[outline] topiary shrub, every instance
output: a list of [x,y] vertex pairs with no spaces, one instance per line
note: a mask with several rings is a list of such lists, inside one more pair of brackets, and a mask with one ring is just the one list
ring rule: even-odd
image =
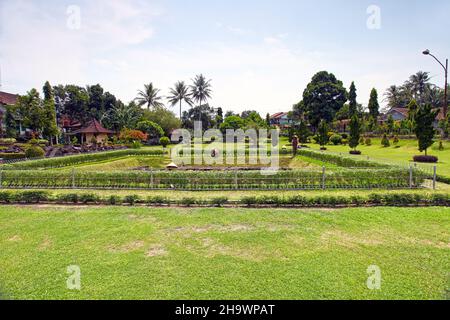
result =
[[371,146],[372,144],[372,142],[370,138],[366,138],[365,141],[365,145],[367,146]]
[[331,135],[330,141],[335,145],[340,145],[342,143],[342,139],[343,139],[341,135],[336,134],[332,136]]
[[386,134],[385,133],[381,141],[382,146],[386,148],[389,147],[390,147],[390,142]]
[[360,146],[361,145],[364,145],[365,144],[365,140],[364,137],[361,137],[359,141]]
[[170,139],[167,137],[161,137],[159,141],[161,145],[162,146],[164,147],[162,148],[166,148],[170,143]]
[[423,163],[437,163],[438,161],[438,157],[426,155],[421,155],[417,156],[414,156],[414,162]]
[[351,150],[349,153],[352,155],[360,155],[363,153],[361,151],[357,150]]
[[45,154],[45,152],[40,146],[34,145],[25,150],[25,154],[26,158],[32,159],[39,158],[44,158]]
[[212,204],[218,207],[222,207],[224,204],[228,203],[228,198],[226,197],[216,197],[211,200],[211,204]]
[[444,145],[442,141],[440,141],[439,144],[438,150],[440,151],[444,151],[445,147],[444,149]]
[[97,195],[89,193],[87,193],[79,196],[79,201],[83,203],[84,204],[93,203],[97,203],[99,201],[99,197]]
[[123,202],[132,206],[136,204],[140,199],[141,198],[137,195],[129,195],[124,197]]
[[20,202],[27,203],[40,203],[40,202],[49,200],[50,196],[48,192],[42,191],[26,191],[18,194],[17,195],[16,200]]
[[107,198],[107,203],[110,205],[117,205],[121,203],[121,199],[120,197],[115,195],[112,195]]
[[394,136],[393,143],[394,145],[398,145],[399,141],[399,140],[398,136]]

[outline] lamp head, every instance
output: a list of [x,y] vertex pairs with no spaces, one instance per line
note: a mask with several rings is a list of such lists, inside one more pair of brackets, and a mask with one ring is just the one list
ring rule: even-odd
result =
[[424,56],[425,55],[429,55],[430,54],[430,50],[426,49],[428,50],[423,51]]

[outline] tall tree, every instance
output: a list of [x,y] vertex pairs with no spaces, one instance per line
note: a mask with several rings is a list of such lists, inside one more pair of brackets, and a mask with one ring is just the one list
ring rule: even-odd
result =
[[148,110],[151,108],[163,107],[164,105],[161,101],[162,97],[160,95],[159,97],[160,90],[154,87],[152,82],[149,84],[144,85],[144,90],[139,90],[138,93],[138,97],[135,99],[137,103],[140,107],[146,105]]
[[7,138],[17,138],[18,134],[16,118],[17,111],[17,107],[15,106],[6,106],[5,109],[4,121],[5,125],[5,133]]
[[316,128],[322,119],[330,123],[338,110],[339,111],[347,100],[347,92],[343,85],[342,81],[337,80],[333,74],[323,71],[316,74],[308,85],[303,94],[303,98],[304,108],[312,126]]
[[44,96],[43,109],[44,124],[43,129],[43,134],[50,142],[53,146],[53,137],[57,138],[56,139],[56,143],[58,144],[58,134],[59,132],[57,123],[56,112],[56,105],[54,96],[53,89],[48,80],[43,87]]
[[388,107],[391,108],[397,108],[404,107],[405,99],[405,93],[403,89],[403,87],[395,86],[397,85],[391,85],[386,91],[384,95],[387,102]]
[[217,126],[219,126],[223,123],[224,119],[223,109],[220,106],[217,110],[217,114],[216,119]]
[[356,97],[357,99],[356,87],[354,83],[355,82],[352,82],[350,87],[349,94],[349,117],[352,118],[357,112],[357,104]]
[[269,128],[271,126],[270,115],[268,112],[266,115],[266,118],[265,122],[266,120],[266,124]]
[[428,148],[434,144],[434,140],[435,130],[433,124],[435,120],[438,113],[438,110],[433,111],[431,104],[426,104],[419,107],[416,114],[415,119],[415,125],[414,130],[418,140],[419,148],[419,152],[425,152],[426,156]]
[[378,93],[376,89],[374,87],[371,91],[368,106],[369,111],[370,115],[373,119],[377,119],[379,115],[380,112],[379,109],[380,108],[378,100]]
[[329,140],[328,131],[329,131],[327,122],[323,120],[322,120],[319,125],[318,130],[318,139],[319,145],[323,148],[328,144]]
[[206,130],[215,126],[216,113],[213,108],[212,108],[207,104],[202,104],[204,105],[194,107],[188,110],[183,112],[182,120],[183,128],[190,129],[194,129],[194,121],[201,121],[203,130]]
[[420,71],[415,74],[410,76],[409,80],[405,83],[405,87],[409,90],[412,95],[412,97],[421,103],[421,104],[425,102],[425,97],[430,88],[429,80],[430,82],[429,72],[426,72]]
[[142,117],[142,109],[132,102],[128,105],[126,105],[119,100],[118,99],[115,106],[107,112],[104,115],[101,119],[101,122],[108,128],[114,130],[118,132],[125,128],[134,129],[137,123]]
[[351,119],[349,126],[350,126],[350,130],[349,145],[352,149],[356,150],[359,144],[361,131],[361,127],[359,119],[357,115],[355,113]]
[[36,89],[32,89],[24,96],[20,96],[17,103],[18,109],[19,114],[23,121],[24,126],[32,130],[35,134],[39,135],[42,133],[42,129],[45,123],[44,119],[43,104],[38,91]]
[[[193,84],[190,86],[191,96],[194,101],[197,102],[199,107],[203,106],[202,105],[202,102],[206,102],[208,98],[211,98],[212,89],[211,88],[211,80],[206,80],[206,78],[201,74],[195,77],[193,81]],[[198,120],[202,119],[201,118],[201,113],[197,116],[199,116]],[[201,107],[197,110],[201,111]]]
[[190,97],[190,95],[188,91],[188,87],[186,85],[183,81],[180,81],[175,84],[174,88],[170,88],[170,95],[168,98],[169,103],[173,106],[179,103],[179,110],[180,120],[182,116],[182,102],[186,103],[190,106],[192,106],[192,101]]
[[152,121],[160,125],[164,131],[166,136],[168,137],[172,134],[173,130],[181,128],[181,122],[174,113],[170,110],[163,107],[159,107],[152,110],[145,110],[143,113],[142,119]]

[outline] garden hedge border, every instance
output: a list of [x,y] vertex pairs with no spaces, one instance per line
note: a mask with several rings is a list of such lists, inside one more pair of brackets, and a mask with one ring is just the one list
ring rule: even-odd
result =
[[44,203],[48,204],[77,205],[109,205],[114,206],[121,205],[174,206],[179,206],[190,207],[194,206],[203,207],[219,207],[227,205],[231,206],[252,208],[259,207],[284,208],[310,208],[323,207],[332,208],[370,206],[400,206],[404,207],[419,206],[450,206],[450,194],[420,194],[372,193],[365,196],[335,196],[323,195],[307,197],[299,195],[295,196],[258,196],[244,197],[238,201],[231,201],[226,197],[218,197],[206,200],[199,199],[191,197],[187,197],[177,200],[173,200],[166,197],[156,196],[151,196],[144,199],[137,195],[130,194],[122,197],[115,195],[105,197],[101,197],[93,193],[71,193],[54,195],[46,191],[0,191],[0,203],[5,204],[40,204]]

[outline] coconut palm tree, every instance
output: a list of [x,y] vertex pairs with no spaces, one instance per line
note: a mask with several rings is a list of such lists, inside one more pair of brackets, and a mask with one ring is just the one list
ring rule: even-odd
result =
[[180,120],[182,117],[182,103],[183,101],[189,105],[192,106],[192,101],[190,97],[190,95],[188,91],[188,88],[183,81],[178,81],[173,88],[170,89],[170,95],[168,98],[168,102],[173,106],[179,103],[180,111]]
[[191,92],[190,94],[193,100],[199,104],[199,108],[200,106],[201,108],[202,102],[206,102],[208,98],[211,98],[211,83],[210,85],[211,80],[206,80],[206,78],[201,74],[196,76],[193,80],[193,85],[190,86],[190,90]]
[[429,82],[430,80],[429,73],[427,72],[420,71],[415,74],[410,76],[409,80],[405,83],[405,87],[409,88],[413,97],[414,98],[422,103],[426,93],[427,93],[430,88],[430,84]]
[[384,95],[387,102],[389,108],[393,108],[404,107],[403,105],[404,101],[404,88],[395,85],[391,85],[386,91]]
[[159,94],[160,90],[154,87],[152,82],[150,84],[143,86],[146,88],[143,90],[139,90],[138,93],[138,97],[135,99],[137,103],[140,107],[147,105],[147,109],[160,107],[163,107],[164,105],[161,101],[162,97],[159,96]]

